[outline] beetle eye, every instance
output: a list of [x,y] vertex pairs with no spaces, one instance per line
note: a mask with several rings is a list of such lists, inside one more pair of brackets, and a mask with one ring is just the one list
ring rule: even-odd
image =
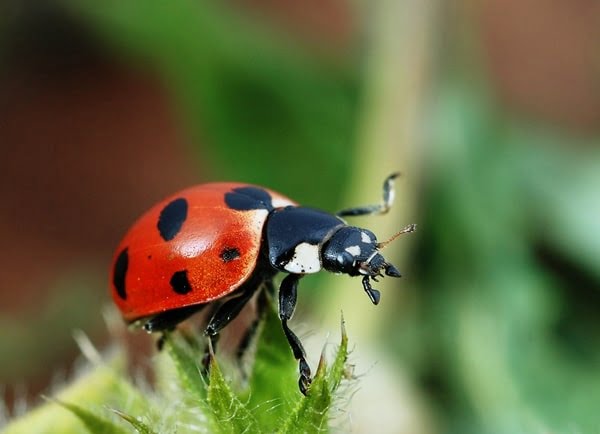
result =
[[352,267],[354,263],[354,258],[351,254],[347,252],[343,252],[343,253],[338,254],[336,259],[338,263],[343,269],[347,269]]

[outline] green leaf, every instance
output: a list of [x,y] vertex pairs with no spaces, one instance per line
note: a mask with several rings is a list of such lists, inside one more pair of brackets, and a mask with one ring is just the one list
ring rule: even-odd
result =
[[212,432],[219,433],[237,433],[248,432],[255,433],[260,432],[256,419],[248,408],[234,393],[224,378],[217,362],[213,354],[211,354],[209,382],[207,397],[208,406],[213,415],[213,428]]
[[321,357],[317,371],[312,383],[307,397],[302,397],[294,410],[284,424],[279,434],[312,432],[327,432],[327,414],[331,401],[331,395],[325,378],[326,366],[324,358]]
[[342,379],[346,377],[346,364],[348,353],[348,338],[345,326],[345,322],[342,314],[341,321],[341,342],[334,362],[329,372],[327,380],[329,388],[332,393],[336,391]]
[[110,409],[112,411],[124,420],[131,424],[140,434],[156,434],[156,431],[152,430],[149,426],[137,418],[125,413],[120,411],[116,409]]
[[61,401],[57,399],[52,399],[52,401],[58,404],[72,413],[79,418],[90,432],[94,434],[129,434],[128,431],[111,420],[100,416],[93,412],[78,405]]
[[345,364],[347,357],[347,337],[343,320],[341,327],[342,333],[341,343],[336,355],[334,363],[330,369],[327,369],[324,355],[322,353],[317,371],[312,383],[307,397],[302,397],[294,410],[278,432],[284,434],[314,432],[328,432],[329,411],[334,394],[344,377],[345,369]]
[[257,345],[254,363],[249,383],[250,394],[249,399],[249,406],[262,427],[268,432],[274,432],[291,412],[296,398],[300,396],[297,384],[298,378],[298,365],[294,358],[282,328],[281,323],[275,308],[271,302],[266,312],[257,334]]
[[173,334],[169,334],[165,336],[164,349],[170,357],[175,367],[175,371],[182,388],[186,391],[188,396],[198,400],[206,398],[206,387],[204,377],[202,376],[201,369],[198,363],[200,359],[199,354],[193,354],[191,346],[186,344],[180,336]]

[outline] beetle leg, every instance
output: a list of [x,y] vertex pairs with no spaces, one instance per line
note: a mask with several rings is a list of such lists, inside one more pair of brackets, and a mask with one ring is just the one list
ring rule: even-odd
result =
[[[252,297],[256,290],[256,287],[250,286],[249,288],[236,297],[227,301],[219,306],[216,309],[204,331],[204,333],[211,341],[213,351],[215,351],[219,336],[220,331],[230,323],[234,319],[235,319],[243,308]],[[208,370],[210,359],[209,349],[207,347],[202,363],[205,369]]]
[[294,274],[290,274],[284,278],[281,284],[279,294],[279,314],[283,329],[294,356],[299,363],[299,371],[300,375],[298,384],[301,392],[306,395],[311,382],[311,371],[306,359],[305,351],[299,339],[288,326],[287,323],[293,315],[295,309],[297,298],[297,288],[298,282],[302,275]]
[[176,325],[203,309],[207,304],[200,304],[167,311],[156,315],[146,321],[143,326],[146,331],[150,333],[162,331],[171,331],[175,329]]
[[257,288],[252,287],[247,290],[237,297],[231,299],[220,305],[212,316],[208,324],[205,329],[204,334],[210,338],[214,345],[216,341],[215,337],[218,336],[219,332],[234,319],[235,319],[242,309],[252,297],[256,289]]
[[364,276],[362,280],[363,287],[365,291],[374,305],[378,304],[380,300],[380,292],[376,289],[372,288],[372,287],[369,280],[370,276]]
[[205,329],[204,334],[208,336],[215,336],[236,317],[252,296],[252,291],[241,295],[222,304],[213,315]]
[[[214,351],[219,337],[219,332],[235,318],[256,292],[262,288],[264,283],[270,279],[262,273],[256,273],[236,291],[237,296],[228,300],[222,304],[217,306],[210,317],[211,318],[203,333],[209,337]],[[206,371],[208,370],[210,358],[208,346],[203,358],[203,365]]]
[[166,338],[166,334],[174,330],[178,324],[206,307],[206,304],[201,304],[172,310],[158,314],[146,321],[143,326],[146,331],[150,333],[157,332],[162,332],[162,334],[156,343],[157,350],[161,351],[164,345]]
[[336,216],[342,217],[347,216],[357,216],[375,214],[384,214],[388,212],[393,203],[395,194],[393,186],[394,180],[401,174],[398,172],[392,174],[385,179],[383,186],[383,201],[381,204],[355,207],[342,210],[336,213]]
[[272,281],[265,282],[266,287],[261,289],[256,300],[256,313],[255,318],[247,329],[238,346],[236,353],[236,358],[239,365],[242,366],[242,359],[247,351],[255,336],[260,323],[264,318],[265,313],[270,304],[268,298],[269,297],[266,293],[273,285]]
[[[208,375],[211,357],[211,346],[213,355],[216,350],[217,345],[219,338],[219,334],[212,336],[207,336],[210,341],[210,347],[207,345],[204,352],[201,362],[202,370],[202,374],[207,376]],[[222,306],[222,304],[217,301],[212,304],[207,316],[210,319],[212,319]],[[204,335],[207,335],[206,330],[207,326],[205,326]]]

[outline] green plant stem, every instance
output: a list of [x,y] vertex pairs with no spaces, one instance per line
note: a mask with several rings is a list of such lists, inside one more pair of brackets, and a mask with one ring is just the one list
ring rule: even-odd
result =
[[[421,155],[420,120],[428,85],[430,58],[437,4],[436,0],[414,1],[379,0],[362,5],[372,13],[369,25],[370,37],[365,75],[363,112],[358,127],[354,164],[346,191],[350,192],[343,205],[371,203],[378,199],[382,181],[390,173],[400,170],[404,175],[396,181],[396,203],[391,212],[384,217],[354,218],[350,223],[375,228],[376,234],[383,239],[390,236],[406,224],[415,222],[416,212],[415,197],[418,190],[421,173]],[[349,295],[342,289],[350,284],[346,280],[335,276],[327,281],[327,287],[333,288],[334,300],[327,305],[344,306],[344,311],[350,323],[356,318],[361,318],[361,329],[356,331],[358,338],[371,336],[379,323],[378,319],[385,316],[384,310],[393,308],[395,304],[392,300],[397,297],[398,282],[388,280],[379,284],[381,288],[389,287],[390,291],[384,291],[381,305],[374,309],[365,308],[366,299],[352,296],[353,303],[342,303]],[[385,251],[386,257],[392,262],[400,261],[400,251],[407,248],[407,239],[392,244]],[[333,324],[336,319],[330,308],[326,310],[333,316],[328,320]]]

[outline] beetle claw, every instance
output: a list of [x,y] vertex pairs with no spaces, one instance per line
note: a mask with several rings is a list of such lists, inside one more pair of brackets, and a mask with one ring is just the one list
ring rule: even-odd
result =
[[401,274],[397,268],[391,264],[386,264],[385,270],[385,274],[388,276],[395,277],[401,277]]
[[362,280],[363,287],[365,291],[374,305],[378,304],[380,300],[380,292],[372,287],[369,280],[370,276],[365,276]]
[[304,396],[308,396],[308,394],[312,380],[310,377],[306,377],[302,375],[299,378],[298,382],[299,388],[301,392]]

